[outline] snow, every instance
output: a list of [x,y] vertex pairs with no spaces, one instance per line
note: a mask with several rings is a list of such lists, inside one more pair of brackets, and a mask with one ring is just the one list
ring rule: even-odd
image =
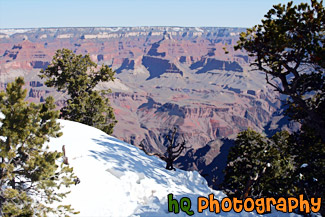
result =
[[[66,155],[68,157],[69,163],[74,169],[75,174],[80,178],[81,183],[70,187],[71,193],[64,199],[63,204],[71,204],[74,209],[80,211],[79,216],[131,216],[135,217],[154,216],[187,216],[185,212],[180,211],[180,214],[168,213],[168,206],[167,195],[171,193],[179,200],[183,197],[189,197],[192,202],[191,210],[195,213],[193,216],[238,216],[239,214],[232,211],[230,212],[217,214],[209,212],[207,208],[203,213],[197,213],[197,197],[201,196],[208,197],[212,192],[219,201],[227,196],[220,191],[216,191],[209,188],[205,180],[196,172],[191,172],[179,170],[173,171],[169,171],[165,169],[165,163],[156,157],[146,155],[138,148],[110,136],[97,129],[75,122],[60,120],[62,128],[63,136],[59,138],[52,138],[49,144],[50,149],[62,151],[62,145],[65,145]],[[292,213],[288,214],[273,211],[272,214],[262,215],[271,217],[282,216],[293,217],[298,215]],[[255,213],[240,212],[240,216],[245,216],[249,217],[262,216]]]
[[34,30],[30,28],[28,29],[15,29],[11,28],[13,29],[0,29],[0,33],[2,33],[10,36],[14,34],[20,33],[24,33],[32,30]]
[[301,165],[301,168],[304,168],[308,166],[309,165],[305,163]]
[[[5,116],[0,110],[0,128],[1,127],[3,123],[1,121],[2,120],[6,117]],[[0,137],[2,137],[1,135]]]

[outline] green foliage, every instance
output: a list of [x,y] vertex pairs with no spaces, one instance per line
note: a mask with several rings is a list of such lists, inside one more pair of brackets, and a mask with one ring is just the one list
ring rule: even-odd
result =
[[267,83],[274,87],[276,91],[289,96],[288,101],[289,109],[286,111],[291,118],[304,124],[313,129],[325,142],[325,84],[324,80],[325,56],[325,40],[324,31],[325,11],[322,1],[311,0],[311,5],[304,3],[295,6],[291,1],[286,5],[276,5],[266,14],[264,19],[261,24],[248,29],[246,33],[242,33],[235,49],[244,49],[248,52],[250,56],[255,56],[255,61],[251,64],[258,69],[266,73],[266,77]]
[[276,134],[270,139],[269,139],[250,129],[241,132],[237,137],[235,144],[231,149],[228,156],[228,161],[225,173],[225,179],[222,186],[229,191],[227,194],[241,198],[251,197],[272,196],[285,196],[290,194],[290,189],[287,187],[290,182],[290,175],[293,171],[293,160],[288,153],[288,145],[287,141],[289,134],[284,131]]
[[324,217],[325,211],[325,202],[323,198],[325,194],[325,143],[321,140],[319,136],[315,136],[315,133],[311,130],[303,126],[302,132],[295,133],[290,137],[291,149],[291,155],[294,156],[294,159],[296,167],[293,176],[295,180],[294,185],[297,186],[296,191],[297,189],[296,195],[300,194],[304,194],[306,198],[317,197],[322,197],[322,207],[321,211]]
[[[271,197],[295,197],[302,194],[307,198],[318,198],[323,197],[325,186],[325,145],[319,136],[315,136],[313,131],[305,127],[301,131],[291,135],[285,131],[280,132],[276,134],[269,139],[254,131],[249,129],[238,134],[234,147],[232,147],[229,153],[227,166],[225,170],[225,178],[222,186],[226,191],[229,196],[233,196],[241,198],[251,197],[255,198],[264,196]],[[320,210],[324,215],[324,207]],[[322,208],[325,204],[322,200]]]
[[69,120],[80,122],[100,129],[109,134],[113,133],[113,128],[117,122],[109,101],[105,95],[111,91],[98,91],[94,89],[99,82],[114,81],[114,71],[106,65],[102,65],[100,69],[96,71],[98,67],[91,59],[89,55],[82,56],[74,54],[71,50],[65,49],[57,50],[57,51],[47,69],[41,71],[40,78],[47,78],[45,84],[49,87],[55,87],[59,91],[67,92],[68,96],[70,97],[67,101],[67,105],[61,109],[61,113],[60,117]]
[[[44,143],[49,141],[50,137],[61,137],[60,126],[56,121],[59,115],[58,112],[53,110],[55,108],[54,101],[52,97],[47,98],[44,104],[40,104],[28,103],[24,101],[27,91],[22,89],[24,82],[23,78],[19,77],[13,83],[9,83],[5,92],[0,92],[0,110],[2,114],[0,120],[0,146],[1,150],[0,155],[0,214],[3,216],[45,216],[50,212],[57,213],[53,203],[58,202],[69,193],[59,190],[61,186],[67,187],[72,184],[74,176],[71,168],[62,164],[58,167],[57,162],[62,156],[62,153],[56,151],[52,152]],[[65,214],[73,211],[70,206],[63,210]]]
[[[323,197],[325,186],[324,176],[325,172],[325,78],[324,74],[325,60],[325,51],[324,47],[325,41],[324,30],[325,13],[322,1],[311,0],[311,5],[303,3],[295,7],[291,1],[286,5],[275,5],[266,15],[261,24],[248,29],[246,33],[242,33],[235,49],[244,49],[255,59],[251,65],[266,73],[266,81],[280,93],[288,96],[286,114],[292,119],[302,123],[301,130],[291,135],[285,132],[278,133],[269,139],[251,130],[244,131],[238,135],[235,147],[230,151],[223,187],[236,196],[245,197],[270,196],[275,197],[284,196],[296,196],[302,193],[306,198],[317,197]],[[324,202],[323,200],[321,211],[325,215]]]

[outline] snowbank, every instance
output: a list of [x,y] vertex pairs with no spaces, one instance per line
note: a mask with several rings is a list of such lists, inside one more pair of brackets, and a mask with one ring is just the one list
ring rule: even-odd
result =
[[[168,213],[168,206],[167,195],[171,193],[179,200],[183,197],[189,197],[192,202],[191,209],[196,213],[192,216],[245,216],[249,217],[262,216],[255,213],[240,212],[242,213],[229,212],[217,214],[211,213],[207,210],[202,213],[197,213],[197,197],[201,196],[208,197],[209,194],[213,193],[216,199],[220,200],[227,196],[221,192],[210,189],[207,185],[206,180],[201,177],[197,172],[188,172],[179,170],[175,171],[169,171],[164,169],[165,163],[156,157],[145,155],[142,151],[135,147],[106,134],[99,130],[82,124],[69,121],[60,120],[62,128],[63,136],[50,141],[50,148],[54,150],[62,150],[62,145],[65,145],[66,154],[70,165],[73,166],[75,174],[80,178],[80,184],[71,187],[71,193],[64,201],[80,212],[79,216],[112,216],[116,217],[121,216],[176,216],[180,217],[188,215],[180,210],[180,214]],[[272,212],[272,214],[264,215],[273,217],[282,216],[293,217],[298,215],[292,213],[288,214],[277,212]]]

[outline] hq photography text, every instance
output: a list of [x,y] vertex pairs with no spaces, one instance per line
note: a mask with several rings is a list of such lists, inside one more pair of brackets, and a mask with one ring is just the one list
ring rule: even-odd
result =
[[[281,197],[276,199],[272,197],[268,198],[257,198],[259,199],[246,198],[243,200],[236,198],[231,198],[225,197],[220,201],[214,198],[214,194],[209,194],[208,197],[197,197],[197,205],[196,212],[201,213],[206,210],[212,213],[229,212],[232,210],[237,213],[244,212],[251,212],[255,210],[258,214],[262,214],[271,212],[271,205],[278,211],[286,213],[290,213],[297,209],[301,212],[308,213],[312,212],[316,213],[320,210],[321,206],[321,198],[312,198],[309,200],[304,199],[303,195],[301,195],[297,198],[293,197],[285,198]],[[187,215],[191,216],[195,214],[192,208],[192,203],[190,198],[186,197],[182,197],[179,201],[175,199],[173,194],[168,194],[168,211],[177,214],[181,211],[186,213]]]

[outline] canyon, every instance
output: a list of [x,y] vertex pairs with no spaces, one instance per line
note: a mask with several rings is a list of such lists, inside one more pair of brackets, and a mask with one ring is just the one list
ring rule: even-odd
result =
[[249,66],[252,58],[242,50],[235,51],[233,47],[237,42],[240,33],[246,30],[241,28],[193,27],[124,27],[98,28],[50,28],[28,29],[0,29],[0,89],[4,89],[16,76],[24,76],[28,92],[28,102],[42,102],[49,94],[55,97],[58,108],[64,105],[67,98],[65,94],[46,87],[37,74],[49,65],[56,50],[62,48],[73,50],[76,54],[89,55],[98,65],[107,64],[115,70],[115,82],[100,83],[99,89],[113,89],[109,97],[118,122],[112,135],[137,147],[142,142],[148,151],[164,153],[166,149],[165,135],[176,126],[178,130],[178,138],[184,137],[189,147],[177,161],[177,167],[188,170],[196,170],[206,177],[210,186],[216,187],[222,180],[222,171],[226,165],[226,157],[235,137],[239,132],[248,128],[270,134],[282,129],[292,130],[299,127],[288,121],[282,114],[281,96],[265,83],[265,75]]

